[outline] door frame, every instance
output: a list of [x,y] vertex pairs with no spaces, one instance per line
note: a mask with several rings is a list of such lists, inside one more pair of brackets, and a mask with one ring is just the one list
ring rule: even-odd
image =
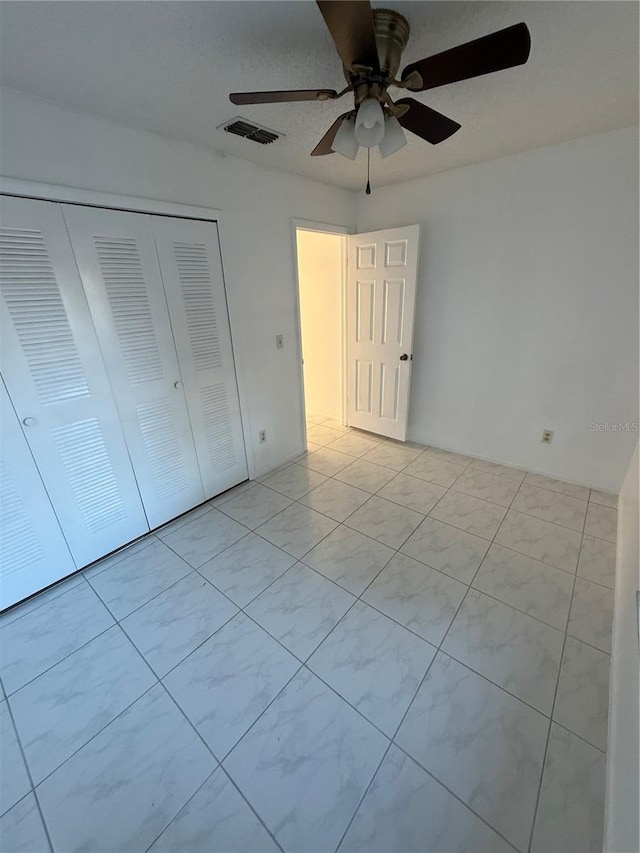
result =
[[[294,265],[295,299],[296,350],[298,369],[298,382],[300,403],[302,447],[306,450],[307,446],[306,408],[304,382],[300,296],[300,280],[299,275],[297,233],[299,230],[323,233],[345,237],[355,233],[355,228],[297,218],[292,218],[293,257]],[[341,361],[342,389],[341,419],[342,423],[346,424],[347,404],[347,392],[346,371],[347,367],[346,346],[346,307],[347,289],[346,285],[347,269],[347,239],[342,241],[341,274]]]
[[226,280],[222,233],[226,227],[224,213],[219,209],[125,195],[95,190],[89,190],[7,177],[0,175],[0,195],[16,196],[54,202],[112,209],[129,212],[161,215],[212,222],[217,225],[218,245],[221,261],[223,282],[231,339],[231,346],[239,400],[244,449],[249,479],[254,479],[256,472],[256,463],[252,448],[246,439],[250,422],[247,387],[237,354],[235,341],[242,338],[234,329],[235,323]]

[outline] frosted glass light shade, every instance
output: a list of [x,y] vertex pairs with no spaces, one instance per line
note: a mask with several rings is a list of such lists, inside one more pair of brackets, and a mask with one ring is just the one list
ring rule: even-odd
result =
[[407,144],[407,140],[404,132],[400,124],[396,118],[391,116],[385,120],[384,129],[384,135],[379,144],[379,150],[382,157],[385,158],[396,152]]
[[374,147],[379,144],[384,135],[385,127],[384,115],[380,104],[375,98],[367,98],[361,102],[357,113],[355,125],[355,135],[360,145],[369,148]]
[[349,118],[345,118],[338,130],[331,146],[334,151],[354,161],[359,150],[359,144],[355,132],[355,124],[353,120]]

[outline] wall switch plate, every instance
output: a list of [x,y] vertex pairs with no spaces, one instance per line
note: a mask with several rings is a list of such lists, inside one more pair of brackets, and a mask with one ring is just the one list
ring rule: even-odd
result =
[[544,429],[542,435],[541,442],[546,444],[550,444],[552,442],[553,436],[553,431]]
[[260,430],[259,433],[259,439],[260,443],[265,443],[267,439],[266,430]]
[[284,347],[283,335],[279,334],[280,335],[276,335],[276,349],[282,350]]

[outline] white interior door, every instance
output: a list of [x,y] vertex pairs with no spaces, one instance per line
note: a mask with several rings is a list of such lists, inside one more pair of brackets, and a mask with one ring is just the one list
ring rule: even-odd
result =
[[216,223],[152,216],[152,222],[186,394],[187,403],[206,497],[211,497],[246,479],[248,475],[228,314]]
[[404,441],[406,437],[411,374],[419,231],[419,225],[403,227],[348,236],[347,313],[347,421],[351,426]]
[[63,211],[120,416],[127,444],[150,527],[155,528],[203,501],[205,497],[196,454],[185,396],[149,215],[63,204]]
[[10,606],[75,571],[75,565],[26,441],[21,427],[6,390],[4,383],[0,380],[0,569],[0,610]]
[[77,567],[84,566],[149,530],[110,388],[60,207],[55,203],[0,196],[0,316],[2,339],[2,374],[36,464]]

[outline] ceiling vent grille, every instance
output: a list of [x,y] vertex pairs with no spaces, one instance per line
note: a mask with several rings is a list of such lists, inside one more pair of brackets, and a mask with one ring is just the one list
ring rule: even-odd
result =
[[268,145],[285,135],[278,132],[261,126],[240,117],[237,117],[223,124],[218,128],[227,132],[247,139],[263,145]]

